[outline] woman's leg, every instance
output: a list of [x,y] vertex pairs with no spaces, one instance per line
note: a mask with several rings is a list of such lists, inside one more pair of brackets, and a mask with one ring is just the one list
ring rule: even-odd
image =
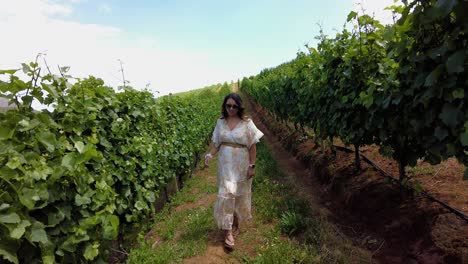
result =
[[[245,221],[251,218],[252,217],[251,212],[251,196],[250,192],[249,192],[237,197],[236,200],[235,208],[233,216],[233,220],[232,229],[235,236],[239,234],[240,221]],[[246,186],[247,190],[250,191],[250,186]]]

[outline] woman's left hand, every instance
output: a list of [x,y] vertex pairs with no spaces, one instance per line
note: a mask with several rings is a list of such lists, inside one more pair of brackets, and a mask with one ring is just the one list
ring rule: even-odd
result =
[[251,167],[249,167],[248,172],[248,177],[249,179],[253,177],[255,174],[255,169]]

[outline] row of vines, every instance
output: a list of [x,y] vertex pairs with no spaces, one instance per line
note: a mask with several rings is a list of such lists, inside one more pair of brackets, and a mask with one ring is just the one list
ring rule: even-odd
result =
[[[400,182],[406,183],[405,166],[414,166],[418,159],[423,159],[435,165],[450,157],[456,157],[464,166],[468,165],[468,97],[466,93],[468,83],[468,2],[460,0],[403,1],[403,5],[388,7],[395,13],[395,24],[385,26],[369,15],[359,15],[355,12],[349,13],[346,27],[333,38],[320,33],[317,48],[308,47],[309,53],[299,53],[295,59],[273,68],[263,70],[259,75],[242,79],[242,89],[263,106],[274,113],[277,118],[313,129],[316,137],[322,140],[338,137],[346,144],[355,146],[356,154],[356,164],[359,168],[359,147],[372,144],[381,146],[380,150],[398,161],[400,170]],[[468,180],[468,173],[466,169],[464,178]]]
[[[126,86],[121,93],[115,91],[100,79],[92,77],[76,81],[62,69],[61,74],[42,74],[47,68],[34,63],[24,64],[22,70],[4,70],[0,72],[9,81],[0,81],[0,96],[8,99],[14,108],[0,114],[0,256],[13,263],[81,263],[91,261],[106,261],[111,243],[133,226],[149,220],[154,213],[154,204],[166,183],[175,177],[186,174],[194,167],[200,152],[204,150],[213,125],[219,113],[217,106],[229,89],[226,84],[219,94],[208,88],[195,97],[182,99],[175,96],[167,96],[156,99],[149,91],[138,91]],[[37,112],[31,107],[34,100],[49,108]],[[17,74],[22,72],[28,76],[29,81],[24,81]]]

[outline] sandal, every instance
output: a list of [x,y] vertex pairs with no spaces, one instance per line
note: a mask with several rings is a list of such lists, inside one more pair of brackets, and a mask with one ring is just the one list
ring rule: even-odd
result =
[[233,236],[232,235],[231,233],[232,240],[229,239],[229,234],[225,239],[224,244],[225,248],[231,251],[234,250],[234,245],[235,245]]

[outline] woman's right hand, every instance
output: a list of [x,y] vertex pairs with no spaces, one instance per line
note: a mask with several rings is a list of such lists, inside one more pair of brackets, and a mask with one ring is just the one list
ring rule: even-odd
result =
[[214,157],[209,153],[205,155],[205,167],[208,167],[209,165],[209,161]]

